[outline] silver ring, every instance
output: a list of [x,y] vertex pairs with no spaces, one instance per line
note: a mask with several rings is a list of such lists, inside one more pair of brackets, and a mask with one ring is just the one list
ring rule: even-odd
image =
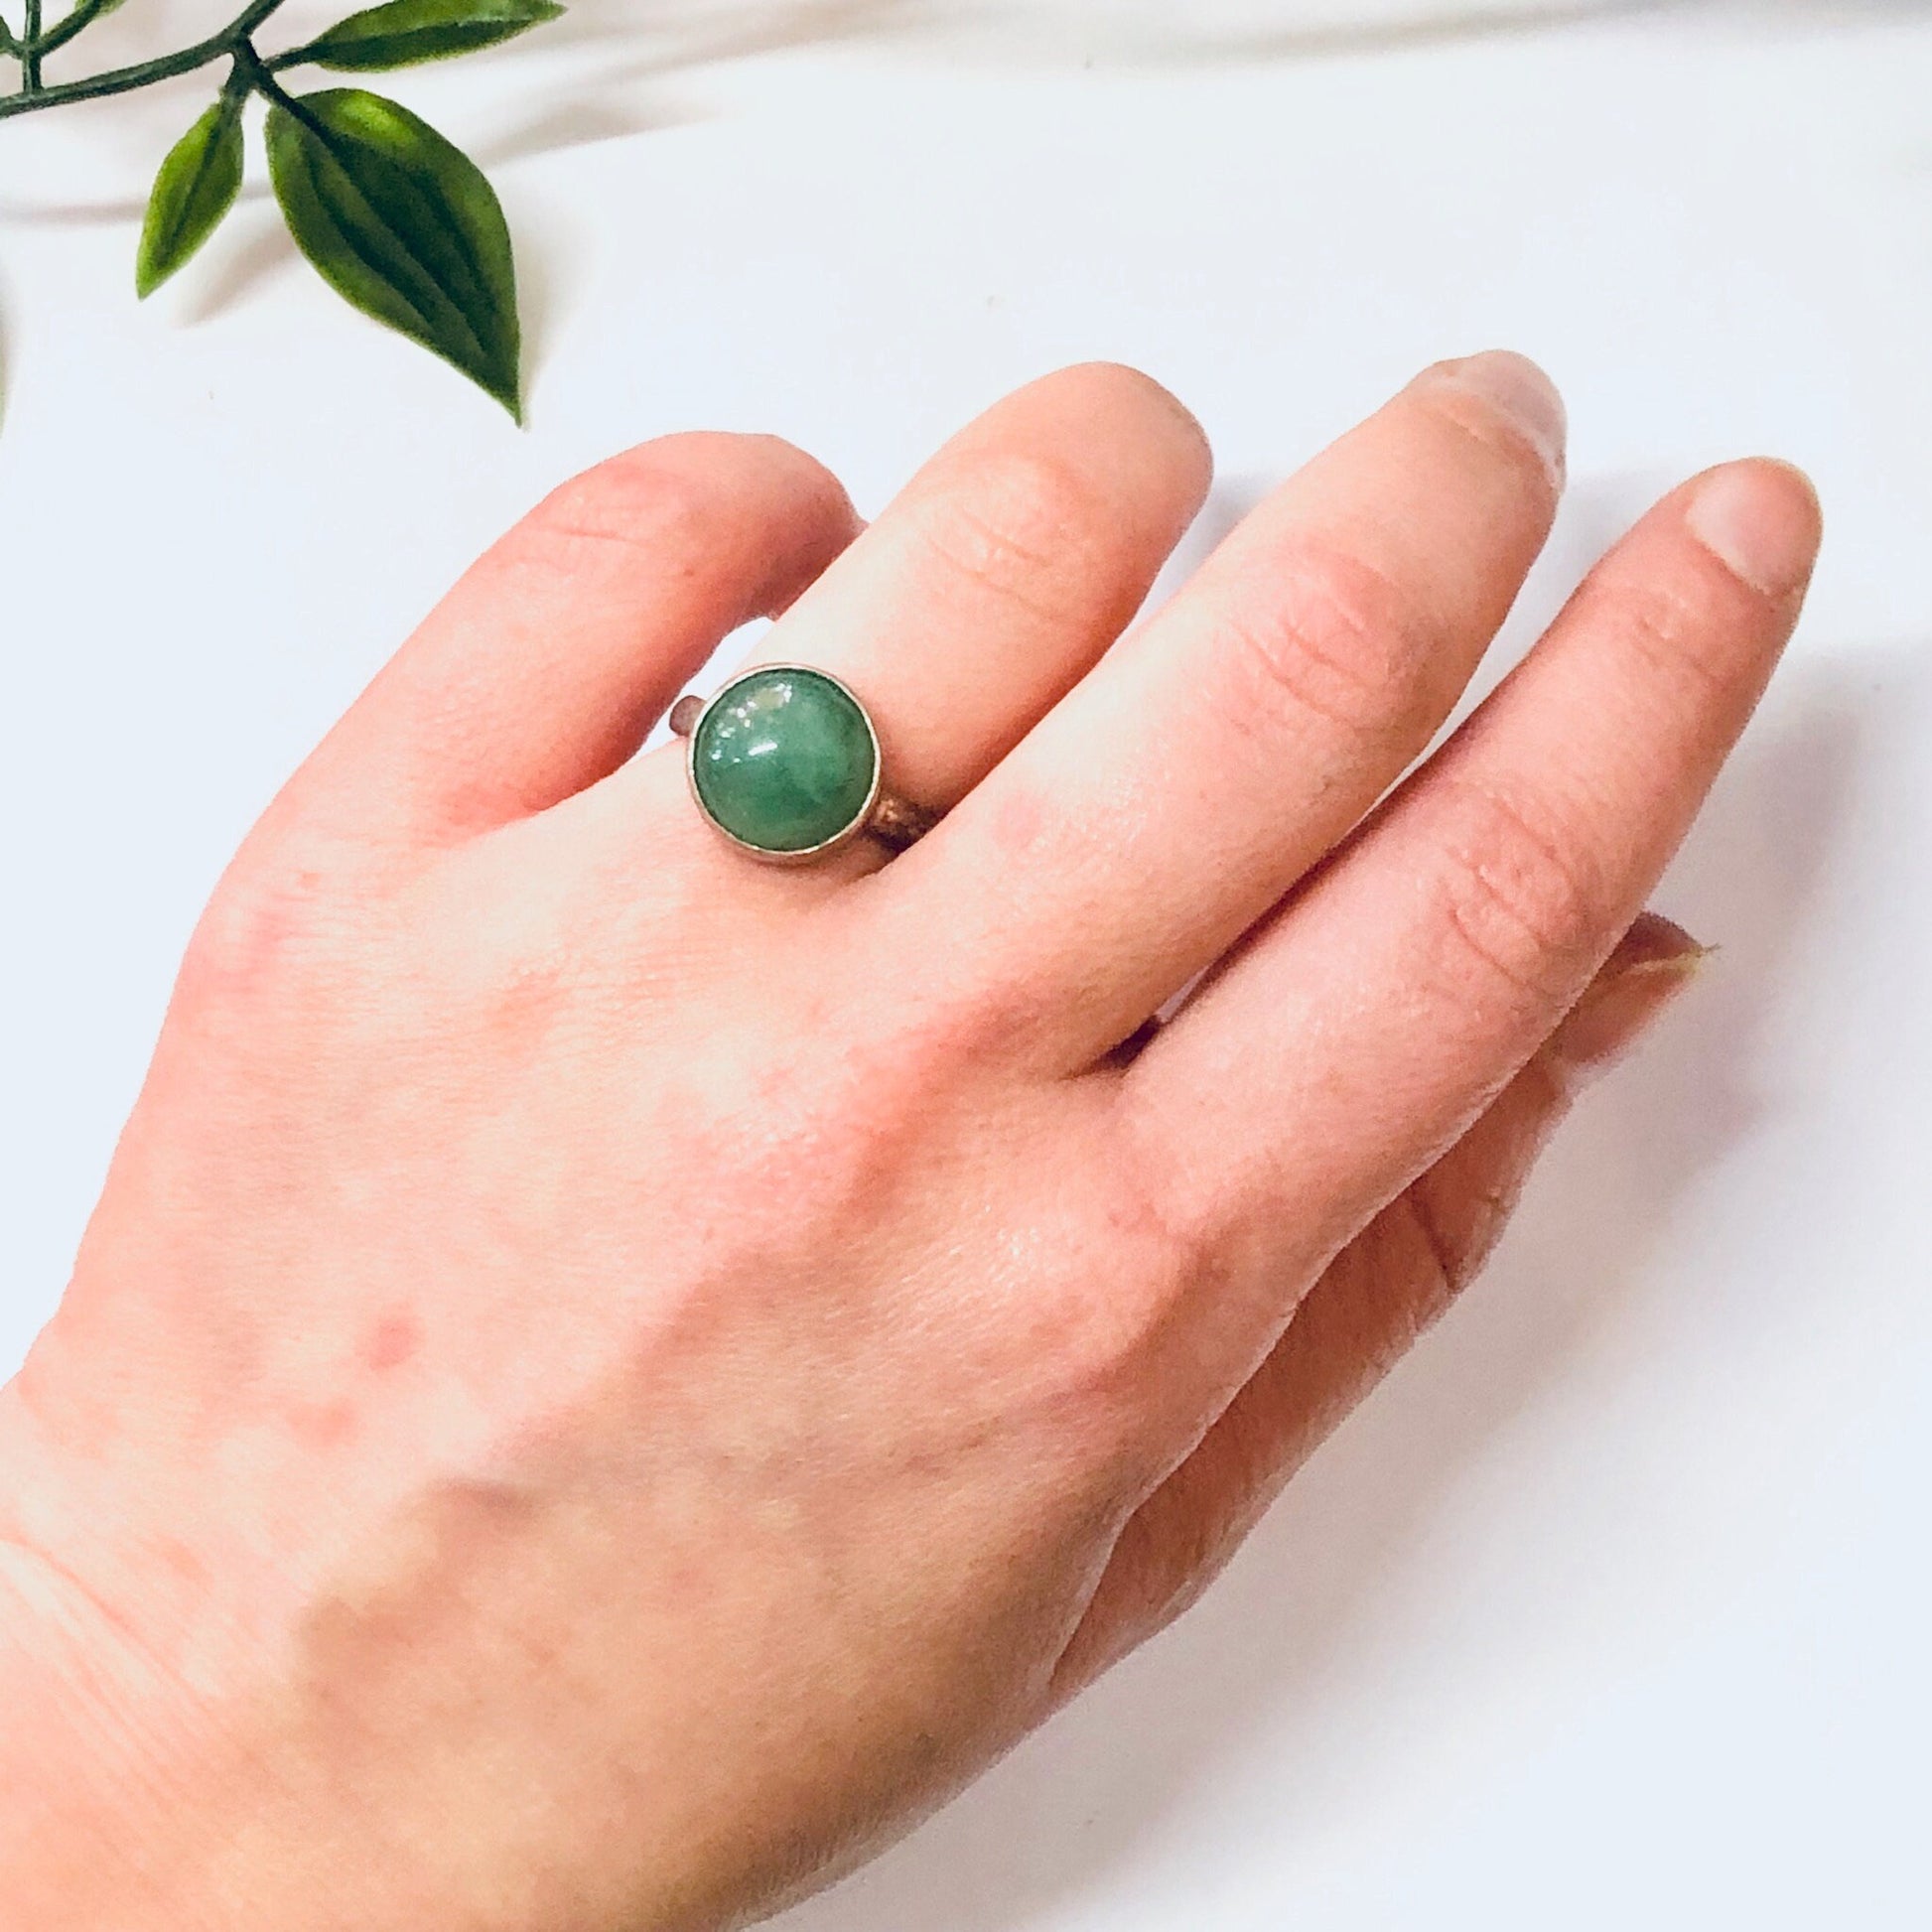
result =
[[704,818],[733,845],[763,863],[794,866],[819,861],[865,835],[875,838],[897,853],[908,848],[935,825],[941,815],[897,797],[884,787],[884,757],[877,731],[864,704],[842,680],[817,667],[793,663],[759,665],[735,677],[709,701],[686,695],[670,711],[669,728],[686,742],[686,767],[691,794]]

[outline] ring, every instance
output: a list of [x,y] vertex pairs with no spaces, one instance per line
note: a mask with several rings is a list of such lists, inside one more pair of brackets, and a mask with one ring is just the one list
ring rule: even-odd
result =
[[886,793],[880,740],[867,709],[847,686],[826,671],[799,664],[761,665],[735,678],[708,701],[687,695],[670,711],[669,728],[685,741],[689,788],[703,816],[734,845],[766,863],[795,865],[819,860],[864,834],[899,853],[930,830],[940,815]]

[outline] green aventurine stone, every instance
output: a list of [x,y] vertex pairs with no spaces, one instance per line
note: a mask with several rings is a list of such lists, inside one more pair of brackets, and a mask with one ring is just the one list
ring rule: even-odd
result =
[[877,753],[865,716],[854,699],[832,679],[810,671],[774,668],[753,671],[727,688],[706,712],[694,738],[692,768],[700,802],[721,827],[746,844],[770,853],[799,853],[823,845],[848,829],[866,808],[875,784]]

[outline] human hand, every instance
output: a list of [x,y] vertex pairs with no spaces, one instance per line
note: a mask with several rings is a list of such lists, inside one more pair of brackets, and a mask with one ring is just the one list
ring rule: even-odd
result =
[[[1,1893],[10,1923],[158,1932],[713,1928],[776,1906],[900,1831],[1191,1600],[1286,1477],[1469,1277],[1568,1097],[1689,975],[1697,947],[1641,906],[1758,696],[1795,616],[1818,537],[1809,487],[1777,465],[1731,465],[1677,489],[1619,543],[1501,690],[1386,800],[1452,707],[1547,534],[1561,479],[1561,406],[1529,364],[1492,355],[1432,369],[1264,503],[1164,610],[1120,638],[1208,486],[1199,430],[1145,377],[1093,366],[1035,383],[964,432],[863,537],[832,479],[782,444],[712,436],[656,443],[569,483],[470,574],[272,805],[213,897],[62,1309],[0,1406]],[[899,859],[863,843],[796,872],[758,867],[701,823],[674,748],[632,757],[646,730],[740,621],[783,610],[760,654],[824,665],[867,698],[897,789],[951,816]],[[1169,1026],[1147,1023],[1205,972]]]

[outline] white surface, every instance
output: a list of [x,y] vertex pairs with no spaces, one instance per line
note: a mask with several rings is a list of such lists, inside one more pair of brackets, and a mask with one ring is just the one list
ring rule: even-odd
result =
[[[1660,902],[1725,951],[1708,984],[1567,1137],[1486,1284],[1308,1472],[1211,1601],[894,1857],[789,1922],[795,1932],[1246,1932],[1246,1928],[1917,1927],[1932,1921],[1923,1856],[1932,1255],[1925,1222],[1932,801],[1932,15],[1917,7],[1652,12],[1472,34],[1272,34],[1348,11],[1309,4],[736,7],[587,0],[564,32],[395,89],[489,159],[523,245],[536,349],[530,433],[320,290],[255,198],[179,291],[141,311],[128,295],[133,206],[200,89],[0,129],[0,299],[8,370],[0,485],[8,700],[0,710],[0,819],[8,914],[0,1367],[52,1306],[194,916],[228,851],[276,782],[461,565],[553,480],[622,443],[690,423],[776,429],[818,451],[872,507],[944,431],[1005,388],[1065,359],[1111,354],[1145,363],[1202,414],[1222,451],[1222,516],[1430,357],[1504,342],[1544,358],[1573,402],[1575,489],[1528,604],[1540,612],[1656,487],[1715,458],[1765,447],[1813,468],[1832,530],[1791,667]],[[119,48],[194,10],[155,3],[113,23]]]

